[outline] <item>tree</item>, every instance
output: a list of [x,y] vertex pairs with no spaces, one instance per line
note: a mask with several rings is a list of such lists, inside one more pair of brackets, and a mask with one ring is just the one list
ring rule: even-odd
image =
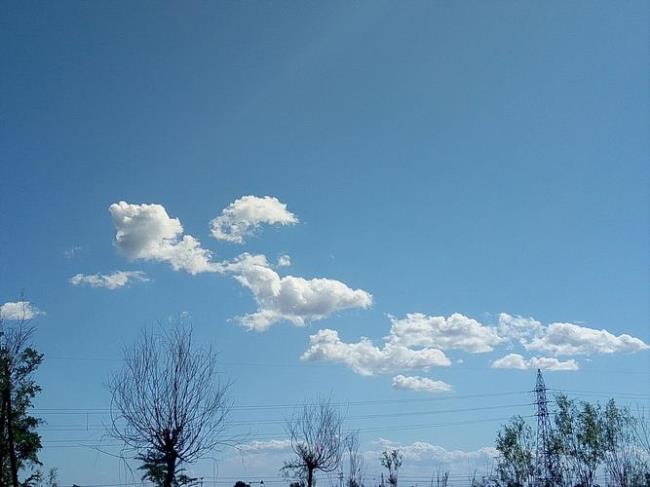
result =
[[[41,389],[33,378],[44,356],[36,351],[30,343],[34,330],[30,323],[32,313],[28,302],[22,300],[17,303],[11,303],[17,308],[17,312],[6,319],[0,306],[0,485],[17,487],[21,485],[18,478],[19,471],[27,467],[40,465],[38,454],[42,446],[40,435],[36,432],[36,428],[42,421],[29,414],[33,400]],[[8,325],[9,318],[16,324]]]
[[346,436],[344,444],[345,448],[345,452],[348,462],[348,472],[346,484],[347,487],[362,487],[362,482],[363,458],[359,451],[359,436],[358,431],[354,431]]
[[604,458],[604,447],[600,405],[586,402],[577,402],[561,394],[556,397],[556,413],[554,419],[554,427],[551,434],[554,449],[563,460],[561,467],[565,482],[582,486],[589,486],[593,485],[597,470]]
[[396,449],[382,451],[380,459],[380,463],[388,470],[389,476],[388,480],[391,487],[397,487],[398,481],[398,472],[403,462],[403,457],[401,453]]
[[164,487],[180,486],[190,483],[194,480],[182,474],[181,465],[192,463],[224,441],[222,437],[230,407],[227,397],[228,385],[219,380],[216,365],[216,355],[211,348],[194,348],[191,328],[179,323],[171,331],[144,331],[139,341],[133,346],[124,350],[124,364],[121,370],[113,375],[108,386],[112,396],[112,423],[109,433],[136,453],[145,473],[144,478]]
[[314,404],[305,403],[302,407],[286,424],[286,430],[290,438],[292,450],[297,458],[287,461],[282,469],[284,473],[293,473],[294,477],[306,480],[306,487],[313,487],[315,471],[329,472],[334,471],[339,467],[343,451],[344,441],[342,434],[343,417],[340,413],[331,403],[329,399],[322,399]]
[[533,432],[530,426],[519,416],[515,416],[509,423],[503,426],[497,437],[496,448],[499,453],[497,461],[497,475],[501,483],[508,487],[522,487],[531,484],[534,478],[534,451]]

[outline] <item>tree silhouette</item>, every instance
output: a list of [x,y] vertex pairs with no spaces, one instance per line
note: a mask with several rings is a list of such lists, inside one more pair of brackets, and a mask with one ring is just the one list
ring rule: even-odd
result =
[[158,333],[144,331],[138,343],[124,351],[124,364],[122,370],[116,373],[108,383],[113,402],[110,434],[136,452],[145,473],[144,477],[161,486],[168,487],[184,485],[194,480],[183,475],[179,469],[180,465],[193,462],[224,441],[222,435],[230,408],[227,398],[228,384],[222,384],[218,379],[215,353],[210,349],[194,348],[192,340],[192,333],[189,327],[179,324],[170,331]]

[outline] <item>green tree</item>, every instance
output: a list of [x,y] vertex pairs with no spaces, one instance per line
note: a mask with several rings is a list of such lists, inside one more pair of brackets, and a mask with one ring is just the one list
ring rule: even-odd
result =
[[516,416],[507,424],[503,426],[497,437],[496,448],[499,453],[497,461],[497,476],[501,485],[509,487],[523,487],[532,484],[534,477],[534,448],[533,431],[521,416]]
[[388,471],[389,475],[388,479],[390,487],[397,487],[398,483],[398,474],[399,470],[402,465],[403,461],[403,455],[396,449],[382,451],[380,459],[381,465],[385,467]]
[[[17,487],[22,485],[17,474],[24,469],[40,465],[38,454],[42,446],[40,436],[36,430],[41,420],[29,414],[33,400],[41,390],[40,386],[35,382],[34,375],[43,360],[43,355],[33,348],[31,341],[34,329],[30,325],[31,312],[27,301],[20,301],[13,306],[23,310],[4,317],[4,306],[0,308],[0,485]],[[26,479],[25,484],[32,480],[33,476]]]

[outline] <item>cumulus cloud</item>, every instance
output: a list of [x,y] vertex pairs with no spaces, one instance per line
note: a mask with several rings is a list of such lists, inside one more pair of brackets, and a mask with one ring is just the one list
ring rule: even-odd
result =
[[70,283],[75,286],[84,285],[88,285],[95,288],[104,288],[112,290],[125,286],[131,281],[149,282],[149,279],[143,271],[116,271],[109,274],[98,274],[86,275],[79,273],[69,279]]
[[202,248],[198,240],[190,235],[183,235],[183,228],[178,218],[170,218],[163,206],[158,204],[132,204],[123,201],[112,204],[109,208],[116,230],[115,245],[127,258],[132,259],[151,260],[169,263],[174,270],[182,270],[192,274],[215,271],[214,265],[211,261],[211,253],[206,249]]
[[497,333],[495,328],[484,325],[473,319],[456,312],[447,318],[440,316],[429,316],[419,313],[408,313],[405,318],[399,319],[391,317],[392,324],[389,339],[390,343],[402,345],[406,347],[430,347],[444,350],[457,349],[472,353],[479,353],[492,351],[494,347],[504,341]]
[[498,453],[496,449],[492,447],[485,447],[474,451],[452,450],[448,450],[443,447],[426,442],[418,441],[408,444],[404,444],[381,438],[375,442],[379,449],[375,451],[367,451],[366,456],[370,459],[377,459],[381,454],[381,452],[387,449],[398,449],[403,456],[406,464],[426,464],[427,466],[443,464],[447,465],[454,464],[462,464],[482,462],[491,462],[496,458]]
[[244,243],[246,237],[251,235],[261,224],[280,225],[289,225],[297,223],[298,219],[294,214],[287,210],[287,205],[281,202],[277,198],[268,196],[258,197],[249,195],[239,198],[223,210],[221,215],[211,221],[212,234],[214,238],[240,244]]
[[512,339],[521,340],[540,333],[543,331],[544,327],[542,323],[530,317],[514,316],[507,313],[500,313],[498,320],[498,334],[505,339]]
[[30,320],[45,313],[40,310],[28,301],[20,301],[16,302],[8,302],[0,306],[0,318],[10,321],[15,321]]
[[[495,328],[484,325],[459,313],[455,313],[448,317],[427,315],[419,313],[411,313],[400,319],[390,316],[391,324],[389,335],[385,337],[383,347],[377,347],[367,338],[362,338],[358,343],[346,343],[341,341],[335,330],[321,330],[310,338],[310,346],[302,356],[302,360],[319,360],[343,363],[361,375],[374,375],[380,373],[391,373],[403,370],[426,370],[433,366],[448,366],[452,363],[443,350],[460,350],[471,353],[489,352],[504,341],[497,333]],[[392,384],[396,387],[424,390],[445,386],[426,379],[401,377]]]
[[420,392],[428,392],[432,393],[449,392],[452,390],[452,386],[442,381],[435,381],[428,378],[417,376],[405,376],[400,374],[393,378],[392,383],[393,388],[400,390],[406,390]]
[[301,355],[301,360],[308,361],[330,361],[344,364],[360,375],[369,376],[378,374],[393,373],[401,370],[414,369],[422,369],[426,370],[433,366],[448,366],[452,363],[441,350],[430,348],[426,349],[414,350],[398,344],[387,343],[381,348],[375,346],[371,340],[364,338],[355,343],[345,343],[339,338],[337,330],[324,329],[311,336],[309,348]]
[[616,336],[604,329],[599,330],[570,323],[552,323],[531,340],[524,342],[524,346],[527,350],[538,351],[555,355],[581,355],[627,353],[637,352],[650,348],[646,343],[639,339],[626,334]]
[[579,369],[577,362],[573,359],[562,361],[552,357],[533,357],[529,359],[525,359],[521,354],[511,353],[492,362],[491,368],[528,370],[529,369],[541,369],[551,371],[574,371]]
[[[531,317],[513,316],[502,312],[499,316],[498,332],[502,339],[521,344],[527,351],[533,351],[556,356],[586,355],[624,353],[632,353],[648,349],[650,347],[640,339],[626,334],[617,336],[604,329],[599,330],[571,323],[553,323],[545,325]],[[522,364],[522,361],[515,362],[511,354],[505,363],[518,365],[510,368],[533,367],[529,364]],[[573,367],[567,363],[559,362],[549,366],[562,367]]]
[[251,291],[258,305],[258,311],[238,318],[241,324],[250,330],[263,331],[275,323],[284,320],[301,327],[308,322],[319,320],[339,311],[352,308],[368,308],[372,303],[372,295],[361,289],[352,289],[340,281],[322,278],[310,279],[292,276],[281,277],[272,267],[264,255],[253,255],[245,253],[233,260],[218,264],[218,271],[232,276],[245,287]]

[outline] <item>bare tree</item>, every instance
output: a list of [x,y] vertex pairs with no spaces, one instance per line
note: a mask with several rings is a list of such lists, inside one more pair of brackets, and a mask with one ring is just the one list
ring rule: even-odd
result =
[[359,435],[358,431],[353,431],[346,436],[345,441],[345,452],[348,462],[347,487],[362,487],[363,465],[363,457],[359,452]]
[[290,438],[291,446],[296,458],[286,462],[282,470],[286,473],[290,472],[306,481],[307,487],[313,487],[314,481],[314,475],[316,471],[331,472],[339,467],[344,448],[344,439],[342,435],[343,416],[331,403],[329,399],[322,399],[314,404],[305,403],[299,411],[286,423],[286,430]]
[[191,328],[178,323],[171,331],[161,332],[145,331],[135,345],[124,350],[124,364],[122,370],[114,374],[108,386],[112,396],[112,422],[109,433],[137,453],[137,458],[143,462],[145,478],[165,487],[188,483],[191,479],[181,474],[181,464],[193,462],[224,441],[222,436],[230,406],[226,396],[230,384],[220,382],[216,366],[216,355],[210,347],[206,349],[193,347]]
[[398,483],[398,473],[399,469],[402,465],[403,461],[403,456],[396,448],[391,450],[385,450],[380,457],[380,461],[382,465],[388,470],[389,476],[389,485],[392,487],[397,487]]
[[637,410],[637,414],[633,421],[632,426],[633,433],[637,443],[645,454],[647,458],[650,458],[650,412],[644,408],[640,407]]

